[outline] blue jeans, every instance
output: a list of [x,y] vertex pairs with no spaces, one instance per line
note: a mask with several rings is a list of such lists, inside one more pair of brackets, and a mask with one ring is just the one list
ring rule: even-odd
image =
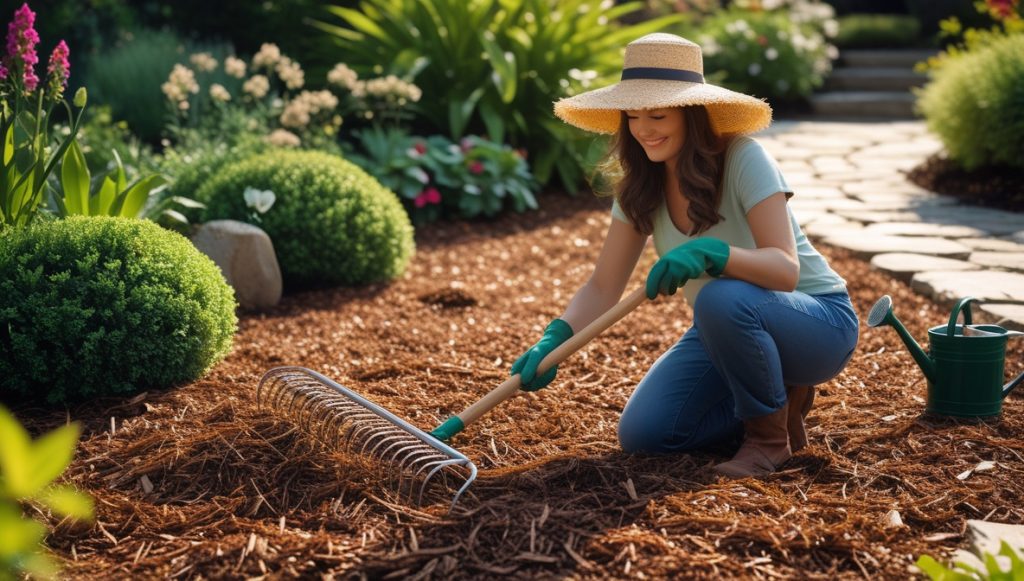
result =
[[655,362],[627,402],[619,424],[619,441],[626,452],[670,453],[707,448],[738,440],[742,435],[742,420],[771,414],[787,404],[786,386],[813,386],[837,376],[852,356],[858,339],[858,319],[846,292],[812,296],[801,292],[772,291],[737,279],[717,279],[704,286],[693,305],[694,323],[684,336]]

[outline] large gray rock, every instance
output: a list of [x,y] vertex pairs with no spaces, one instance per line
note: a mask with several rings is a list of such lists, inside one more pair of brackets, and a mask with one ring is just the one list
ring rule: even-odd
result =
[[933,271],[917,273],[913,277],[911,283],[912,289],[931,298],[937,302],[947,304],[965,296],[972,296],[986,302],[1024,304],[1024,275],[1018,273],[989,270],[981,271]]
[[896,278],[909,283],[915,273],[930,271],[948,271],[979,270],[981,266],[965,261],[913,253],[882,253],[872,257],[870,261],[872,266]]
[[219,266],[229,284],[233,287],[240,306],[247,309],[265,309],[278,304],[282,293],[282,277],[271,240],[263,230],[253,225],[233,220],[215,220],[201,225],[192,238],[193,244]]

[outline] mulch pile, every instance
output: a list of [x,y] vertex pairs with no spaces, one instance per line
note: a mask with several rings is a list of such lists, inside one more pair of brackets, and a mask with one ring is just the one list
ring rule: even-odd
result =
[[997,208],[1017,212],[1024,211],[1024,170],[1007,166],[986,166],[969,172],[943,154],[934,154],[907,173],[908,180],[928,190],[959,198],[969,204]]
[[[49,540],[71,578],[431,578],[556,577],[589,578],[908,578],[912,563],[923,553],[942,558],[963,544],[967,518],[1024,524],[1024,400],[1009,396],[1001,420],[966,422],[923,416],[927,384],[893,329],[862,327],[859,348],[845,372],[820,388],[809,421],[810,446],[765,480],[719,481],[710,469],[721,455],[631,456],[619,451],[615,429],[622,406],[650,364],[688,329],[691,314],[679,296],[645,304],[563,364],[552,387],[510,399],[455,438],[453,446],[476,462],[481,476],[451,514],[445,501],[415,507],[394,502],[371,465],[347,453],[322,448],[285,419],[256,409],[254,395],[260,375],[276,365],[302,365],[323,373],[427,430],[507,378],[507,369],[587,278],[609,221],[607,200],[551,194],[544,211],[473,224],[447,223],[420,229],[416,258],[403,278],[388,285],[305,292],[288,296],[273,312],[243,315],[233,353],[201,381],[172,390],[59,411],[19,408],[17,415],[37,432],[74,418],[85,431],[68,479],[96,499],[97,520],[90,525],[59,523]],[[862,319],[881,294],[893,295],[896,314],[917,338],[948,319],[948,311],[841,251],[822,248],[848,281]],[[1008,351],[1007,374],[1024,371],[1024,344],[1017,340]],[[655,257],[648,251],[628,288],[636,288]],[[991,470],[972,470],[985,461],[996,463]]]

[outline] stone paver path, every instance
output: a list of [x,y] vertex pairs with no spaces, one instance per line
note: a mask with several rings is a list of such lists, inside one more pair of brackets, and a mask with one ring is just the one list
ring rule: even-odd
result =
[[980,319],[996,322],[1012,329],[1024,330],[1024,214],[962,205],[954,198],[930,192],[906,180],[904,173],[943,148],[940,142],[928,133],[923,122],[911,121],[845,123],[841,122],[781,121],[755,136],[777,159],[796,195],[790,202],[806,234],[813,239],[847,249],[871,261],[874,267],[909,283],[913,289],[942,304],[952,305],[959,298],[972,295],[983,302],[972,309]]

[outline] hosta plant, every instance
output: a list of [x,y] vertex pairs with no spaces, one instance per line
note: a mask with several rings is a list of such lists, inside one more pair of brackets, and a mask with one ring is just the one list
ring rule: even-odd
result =
[[521,152],[478,136],[468,136],[456,143],[441,135],[415,138],[398,129],[374,127],[357,133],[361,153],[350,154],[349,158],[375,176],[384,185],[399,195],[414,224],[422,224],[448,215],[469,219],[482,215],[489,217],[509,208],[519,212],[538,207],[534,194],[538,187]]

